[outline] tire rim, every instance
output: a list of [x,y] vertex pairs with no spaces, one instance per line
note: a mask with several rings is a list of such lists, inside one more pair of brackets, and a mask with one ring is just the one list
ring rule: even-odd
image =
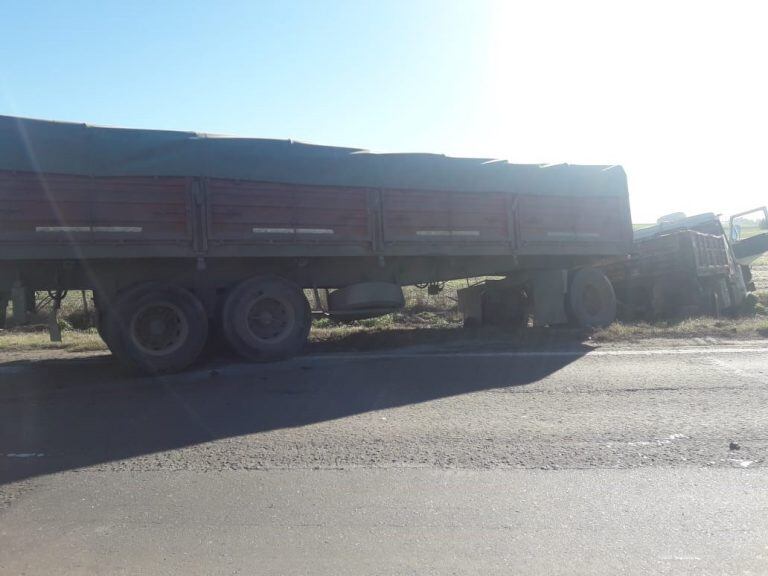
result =
[[133,316],[130,327],[130,334],[133,344],[144,354],[155,356],[161,356],[171,354],[183,346],[189,335],[189,325],[186,317],[178,306],[170,302],[152,302],[142,307]]
[[603,307],[600,292],[594,285],[588,284],[584,289],[582,297],[582,301],[585,309],[589,315],[593,317],[599,314]]
[[294,309],[285,299],[276,296],[258,295],[247,308],[245,325],[251,337],[259,342],[272,344],[282,341],[290,335],[294,327],[296,320]]

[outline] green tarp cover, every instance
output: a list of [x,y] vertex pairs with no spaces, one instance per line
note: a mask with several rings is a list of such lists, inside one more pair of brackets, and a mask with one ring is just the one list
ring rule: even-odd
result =
[[97,127],[84,124],[45,121],[0,116],[0,170],[99,176],[188,176],[318,185],[481,192],[505,191],[532,194],[571,195],[627,195],[626,179],[621,166],[521,165],[486,159],[449,157],[432,154],[380,154],[358,149],[312,145],[286,140],[228,137],[188,132]]

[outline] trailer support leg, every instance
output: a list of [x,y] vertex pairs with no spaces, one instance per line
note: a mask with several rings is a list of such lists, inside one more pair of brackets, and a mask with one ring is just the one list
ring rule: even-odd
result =
[[7,311],[10,295],[9,293],[4,291],[0,291],[0,329],[4,329],[6,327]]
[[14,325],[23,325],[27,323],[27,300],[26,295],[27,293],[24,287],[18,282],[16,282],[11,291],[11,298],[13,306],[13,312],[12,316]]
[[534,310],[533,320],[535,326],[563,324],[568,323],[565,308],[565,297],[567,290],[567,281],[568,275],[567,270],[554,269],[556,270],[543,270],[537,271],[532,275]]
[[49,334],[51,342],[62,342],[61,330],[58,321],[58,314],[61,303],[61,298],[54,297],[52,301],[52,308],[49,317]]

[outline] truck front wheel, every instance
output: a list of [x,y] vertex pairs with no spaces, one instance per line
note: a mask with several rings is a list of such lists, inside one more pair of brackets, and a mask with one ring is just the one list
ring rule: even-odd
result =
[[301,289],[291,282],[277,276],[262,276],[248,279],[235,286],[228,295],[223,306],[221,318],[222,332],[233,349],[240,355],[251,360],[266,361],[290,357],[295,354],[305,345],[311,325],[311,313],[309,304]]
[[610,280],[599,270],[592,268],[581,268],[574,273],[570,281],[567,298],[567,311],[572,322],[581,327],[604,327],[615,321],[617,305],[615,293]]
[[133,288],[119,296],[112,310],[105,314],[105,332],[106,340],[118,359],[134,366],[145,372],[154,374],[176,372],[184,369],[195,361],[205,345],[208,329],[207,315],[201,303],[192,293],[178,286],[159,283],[147,283]]

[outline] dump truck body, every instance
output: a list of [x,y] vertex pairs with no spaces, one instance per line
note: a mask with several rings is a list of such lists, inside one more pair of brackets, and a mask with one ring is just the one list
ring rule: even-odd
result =
[[636,242],[630,260],[611,263],[603,268],[612,283],[620,301],[624,304],[624,314],[629,317],[662,318],[699,313],[713,313],[730,308],[743,299],[742,291],[729,285],[733,272],[741,273],[733,266],[729,257],[727,240],[721,235],[706,234],[690,230],[677,230],[656,236],[648,237]]
[[[749,291],[754,290],[748,265],[768,249],[768,234],[760,234],[746,239],[728,238],[719,217],[711,212],[688,217],[679,212],[674,218],[662,218],[657,225],[635,231],[632,253],[628,260],[611,262],[601,267],[612,281],[622,305],[622,314],[628,318],[644,317],[650,319],[705,313],[710,314],[737,310]],[[743,213],[761,212],[767,214],[765,207]],[[735,230],[731,218],[731,231]]]

